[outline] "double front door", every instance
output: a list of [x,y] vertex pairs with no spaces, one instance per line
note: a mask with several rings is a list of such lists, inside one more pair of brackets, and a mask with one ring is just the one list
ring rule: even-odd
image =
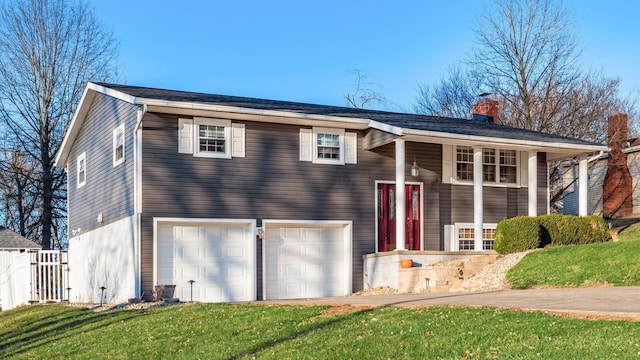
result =
[[[395,184],[379,183],[377,186],[377,193],[378,241],[378,252],[391,251],[396,249],[396,188]],[[405,184],[405,195],[406,237],[405,248],[408,250],[420,250],[421,238],[421,196],[420,185],[415,184]]]

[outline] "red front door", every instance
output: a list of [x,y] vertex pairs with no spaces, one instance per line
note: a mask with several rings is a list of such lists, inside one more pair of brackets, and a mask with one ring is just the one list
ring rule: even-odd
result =
[[[378,220],[378,251],[381,252],[394,250],[396,246],[396,190],[395,184],[381,184],[378,184],[377,192],[378,206],[377,212]],[[419,185],[409,185],[405,185],[406,197],[405,205],[406,213],[406,237],[405,248],[409,250],[420,250],[421,237],[420,228],[420,220],[421,216],[420,211],[421,197]]]

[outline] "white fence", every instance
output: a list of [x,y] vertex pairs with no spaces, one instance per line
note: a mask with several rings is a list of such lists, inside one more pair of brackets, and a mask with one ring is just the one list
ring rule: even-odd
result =
[[30,280],[31,276],[30,265],[31,261],[30,254],[25,252],[22,253],[18,252],[0,251],[0,310],[8,310],[23,304],[27,304],[31,299],[31,287]]
[[31,252],[31,302],[54,302],[67,301],[69,289],[68,258],[68,254],[66,251],[52,250],[42,250],[35,252]]

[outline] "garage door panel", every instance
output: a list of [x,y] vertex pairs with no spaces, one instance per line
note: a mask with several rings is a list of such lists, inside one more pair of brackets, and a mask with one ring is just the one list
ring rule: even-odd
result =
[[350,237],[346,238],[345,225],[324,226],[315,224],[311,225],[290,226],[277,224],[273,225],[266,223],[265,252],[265,294],[267,299],[276,299],[312,297],[345,295],[345,252],[350,246]]
[[188,281],[193,279],[193,300],[205,302],[255,300],[255,274],[248,269],[255,269],[255,260],[253,231],[253,225],[249,223],[231,224],[214,222],[193,225],[175,224],[162,224],[157,227],[157,280],[159,284],[176,284],[176,296],[186,299],[191,299],[191,287]]

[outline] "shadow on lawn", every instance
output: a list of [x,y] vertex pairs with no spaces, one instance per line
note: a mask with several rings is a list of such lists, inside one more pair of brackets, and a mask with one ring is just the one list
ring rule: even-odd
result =
[[283,343],[301,338],[315,331],[320,330],[328,326],[360,318],[377,309],[378,308],[367,308],[362,310],[352,311],[331,317],[320,315],[315,318],[326,319],[326,320],[317,322],[306,327],[292,334],[275,339],[269,339],[262,342],[251,348],[233,355],[224,359],[229,360],[234,360],[263,351]]
[[[42,311],[42,317],[28,323],[21,327],[19,332],[11,332],[6,329],[0,329],[0,357],[4,358],[21,354],[29,351],[40,346],[44,346],[58,340],[84,332],[89,332],[122,321],[147,315],[147,312],[131,311],[112,311],[96,312],[86,309],[75,308],[53,314],[49,311]],[[33,310],[32,306],[25,306],[25,314]],[[58,305],[41,306],[43,310],[50,306],[60,306]]]

